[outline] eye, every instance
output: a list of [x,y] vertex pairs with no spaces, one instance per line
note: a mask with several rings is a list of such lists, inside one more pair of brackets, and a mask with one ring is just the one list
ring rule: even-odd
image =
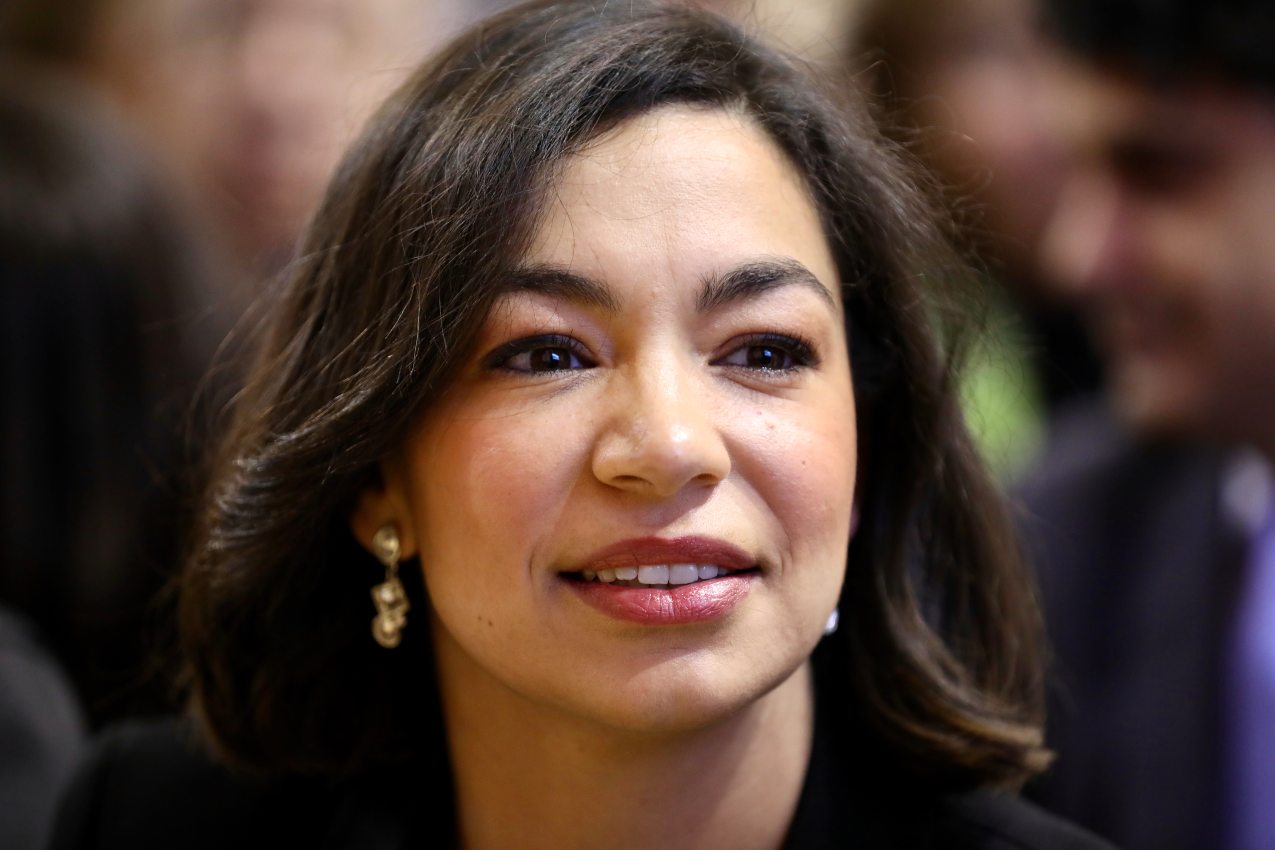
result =
[[1219,157],[1205,145],[1197,143],[1162,141],[1164,142],[1130,143],[1117,147],[1111,154],[1113,170],[1124,185],[1147,197],[1167,198],[1185,196],[1198,189],[1207,187],[1209,181],[1221,168]]
[[546,334],[512,341],[499,347],[486,358],[486,367],[528,374],[567,371],[591,368],[596,364],[585,355],[584,346],[572,337],[556,334]]
[[759,334],[744,339],[725,355],[714,361],[714,365],[730,366],[765,372],[789,372],[815,364],[816,360],[812,346],[798,338],[777,334]]

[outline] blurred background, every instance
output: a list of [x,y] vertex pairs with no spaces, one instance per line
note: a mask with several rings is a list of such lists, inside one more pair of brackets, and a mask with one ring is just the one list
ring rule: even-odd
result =
[[434,48],[463,26],[503,5],[461,0],[8,0],[0,5],[0,319],[3,323],[3,517],[0,521],[0,847],[42,848],[56,798],[91,733],[116,720],[178,711],[179,697],[171,675],[174,643],[166,587],[178,567],[201,476],[202,459],[239,375],[235,330],[245,312],[284,266],[339,156],[373,109]]
[[442,0],[12,0],[0,7],[0,121],[0,190],[6,334],[5,490],[3,600],[31,617],[71,674],[93,727],[121,715],[170,703],[138,682],[141,626],[152,598],[178,560],[184,509],[188,509],[198,457],[217,407],[234,393],[234,358],[225,341],[246,308],[285,264],[342,151],[380,102],[428,52],[468,23],[502,5]]
[[[1270,464],[1275,450],[1275,179],[1274,14],[1259,0],[804,0],[684,0],[734,20],[798,55],[843,90],[858,92],[881,123],[884,138],[951,219],[951,233],[976,271],[977,289],[955,292],[973,336],[961,381],[969,424],[994,473],[1014,493],[1056,651],[1049,687],[1056,766],[1029,794],[1128,847],[1275,848],[1275,577]],[[39,846],[53,799],[89,735],[114,720],[177,711],[165,587],[179,563],[204,455],[224,405],[236,392],[239,323],[285,266],[338,158],[372,111],[428,53],[466,25],[512,4],[499,0],[9,0],[0,6],[0,315],[4,325],[4,509],[0,532],[0,846]]]

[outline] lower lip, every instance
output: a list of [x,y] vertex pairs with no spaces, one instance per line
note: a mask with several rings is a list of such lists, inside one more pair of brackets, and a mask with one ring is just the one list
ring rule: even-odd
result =
[[757,573],[743,573],[677,586],[644,588],[615,585],[599,581],[569,581],[570,585],[583,601],[602,613],[616,619],[647,625],[682,625],[709,621],[725,617],[750,591]]

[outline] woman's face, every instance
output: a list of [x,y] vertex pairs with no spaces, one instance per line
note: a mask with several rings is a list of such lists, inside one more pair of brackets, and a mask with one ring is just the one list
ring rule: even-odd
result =
[[845,571],[855,477],[855,413],[837,272],[815,208],[798,174],[768,137],[743,116],[703,108],[666,107],[627,122],[567,160],[551,187],[538,233],[509,294],[499,299],[481,335],[481,344],[454,387],[425,415],[399,452],[383,464],[384,489],[366,494],[355,528],[393,520],[425,573],[442,689],[477,687],[628,731],[671,731],[704,725],[756,701],[804,665],[835,606]]

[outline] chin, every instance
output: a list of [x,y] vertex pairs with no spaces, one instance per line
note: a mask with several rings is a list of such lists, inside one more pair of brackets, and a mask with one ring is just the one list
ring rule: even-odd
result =
[[1114,374],[1110,391],[1114,407],[1122,420],[1131,430],[1148,437],[1176,438],[1208,436],[1209,428],[1201,412],[1202,400],[1194,399],[1173,376],[1150,373],[1147,369],[1140,373],[1127,369]]
[[772,670],[759,670],[756,665],[722,665],[701,659],[680,658],[653,664],[630,674],[621,673],[608,681],[598,678],[583,686],[592,697],[586,702],[580,699],[586,691],[578,691],[564,699],[564,707],[573,714],[589,716],[600,725],[634,735],[667,736],[699,731],[745,715],[750,708],[764,704],[767,697],[804,667],[804,660]]

